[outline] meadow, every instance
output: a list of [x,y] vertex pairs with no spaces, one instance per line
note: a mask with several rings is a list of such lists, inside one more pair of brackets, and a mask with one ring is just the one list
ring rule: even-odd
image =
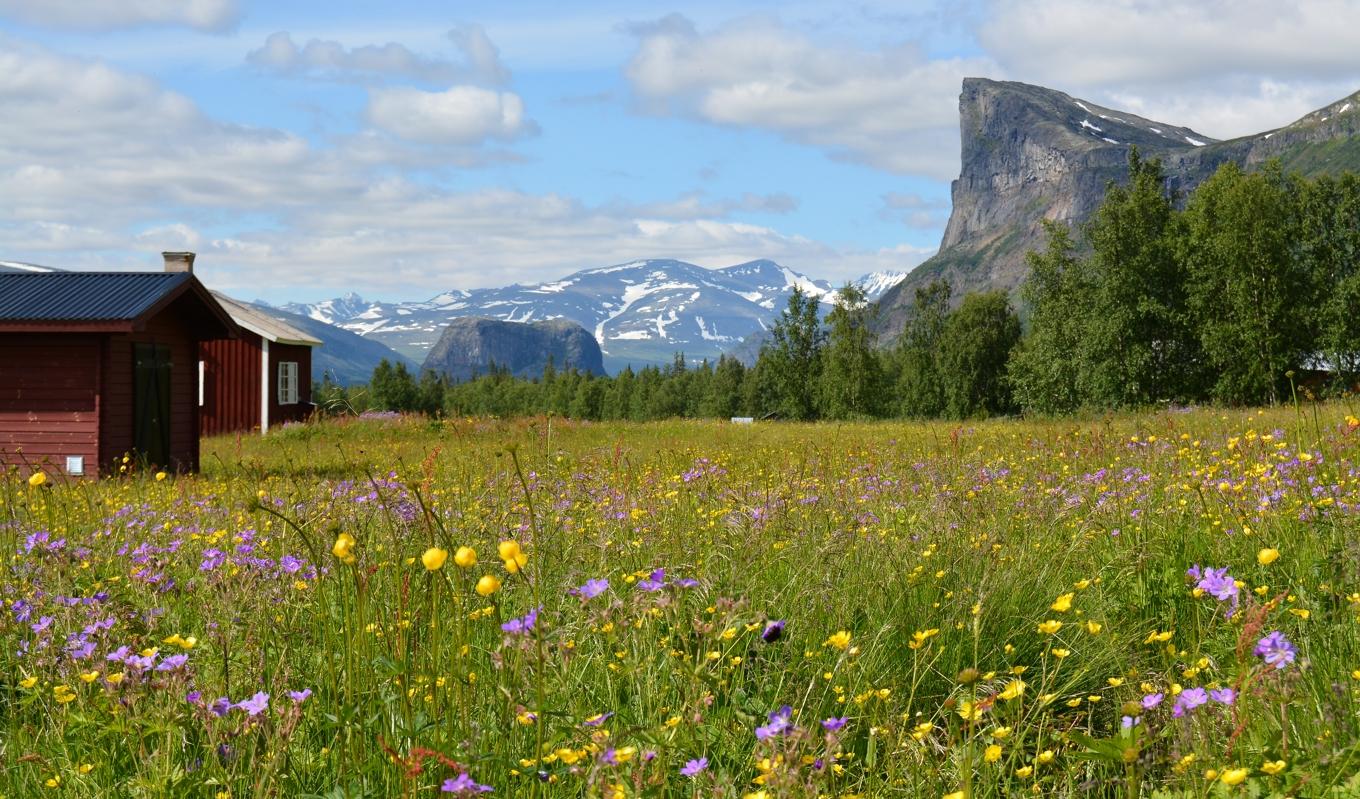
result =
[[1360,796],[1360,422],[1344,404],[1266,410],[1177,410],[1076,420],[730,426],[718,422],[595,423],[555,420],[356,418],[205,441],[202,475],[176,476],[129,468],[122,478],[66,485],[19,468],[0,481],[0,797],[731,797]]

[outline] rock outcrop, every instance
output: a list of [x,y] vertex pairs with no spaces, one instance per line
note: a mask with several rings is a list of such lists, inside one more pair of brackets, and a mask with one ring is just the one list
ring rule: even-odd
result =
[[1079,223],[1089,218],[1102,201],[1108,182],[1126,180],[1129,147],[1136,145],[1145,158],[1161,158],[1173,188],[1183,196],[1229,160],[1250,169],[1278,157],[1286,170],[1308,175],[1360,169],[1360,92],[1274,131],[1221,142],[1188,128],[1159,122],[1073,98],[1059,91],[1018,83],[972,78],[964,80],[960,101],[962,160],[960,177],[952,184],[953,207],[938,254],[919,266],[880,299],[876,334],[883,345],[898,337],[910,317],[916,288],[941,277],[952,285],[956,303],[968,292],[997,289],[1015,292],[1028,274],[1024,253],[1043,247],[1042,219]]
[[459,382],[490,372],[492,367],[509,370],[514,377],[533,379],[542,375],[550,359],[558,371],[573,369],[598,375],[605,375],[600,347],[594,337],[579,324],[562,319],[523,323],[473,317],[454,319],[447,326],[425,359],[421,369],[441,373]]

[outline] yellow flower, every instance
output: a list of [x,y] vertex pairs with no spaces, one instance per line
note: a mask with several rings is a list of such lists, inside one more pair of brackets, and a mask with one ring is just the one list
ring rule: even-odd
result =
[[421,562],[428,571],[440,570],[447,559],[449,554],[447,550],[436,547],[430,547],[421,555]]
[[356,560],[352,552],[357,542],[350,534],[343,532],[338,535],[332,548],[333,555],[346,563],[352,563]]
[[1277,560],[1280,555],[1279,549],[1271,548],[1263,548],[1258,551],[1257,556],[1258,563],[1263,566],[1268,566]]
[[1063,622],[1049,619],[1039,624],[1037,628],[1038,632],[1050,635],[1056,634],[1063,626]]
[[1027,778],[1031,776],[1033,772],[1033,766],[1024,766],[1016,769],[1015,775],[1021,778]]
[[919,631],[913,632],[913,640],[908,644],[911,649],[920,649],[926,642],[930,638],[938,634],[939,630],[935,628]]
[[493,575],[488,574],[481,577],[477,583],[475,589],[478,594],[484,597],[494,594],[501,586],[500,580]]
[[1298,608],[1291,608],[1288,612],[1306,620],[1310,617],[1310,612],[1308,609]]
[[520,544],[514,539],[499,542],[498,552],[506,570],[510,573],[514,574],[527,564],[527,556],[522,552]]
[[1093,621],[1087,621],[1085,626],[1089,634],[1095,635],[1100,633],[1103,627],[1103,624]]
[[1071,609],[1074,593],[1069,592],[1058,597],[1051,605],[1051,610],[1058,612],[1066,612]]
[[124,677],[124,672],[119,672],[117,673],[109,674],[105,679],[108,684],[115,685],[120,684]]
[[1070,654],[1070,650],[1062,648],[1052,648],[1049,653],[1054,657],[1058,659],[1062,659],[1066,657]]
[[982,717],[983,708],[976,703],[968,700],[964,700],[959,703],[958,713],[964,721],[977,721]]
[[28,479],[28,485],[35,488],[44,485],[47,481],[47,476],[45,472],[41,471],[36,471]]
[[77,771],[81,774],[87,774],[94,769],[93,764],[88,763],[84,763],[78,766]]
[[1275,775],[1283,771],[1287,764],[1285,760],[1281,759],[1272,762],[1268,761],[1261,765],[1261,770],[1268,775]]
[[1172,631],[1161,632],[1155,630],[1149,634],[1145,640],[1145,644],[1158,643],[1167,642],[1173,635]]
[[59,703],[66,703],[74,700],[76,696],[67,685],[58,685],[53,687],[53,698]]
[[824,642],[823,646],[829,646],[835,649],[843,651],[847,648],[851,639],[851,633],[845,630],[840,630],[832,635]]
[[35,676],[30,676],[19,681],[20,686],[26,689],[32,689],[37,683],[39,679]]
[[477,553],[472,547],[466,546],[459,546],[454,555],[455,564],[459,567],[465,569],[474,566],[477,562]]
[[1051,750],[1045,750],[1038,754],[1035,761],[1040,764],[1047,764],[1052,762],[1055,757],[1055,753]]
[[45,780],[44,785],[49,788],[58,788],[61,784],[61,778],[59,775],[55,775]]
[[155,480],[159,482],[165,480],[168,476],[165,471],[158,471],[155,475]]
[[964,799],[965,795],[964,791],[960,790],[960,791],[951,792],[943,795],[942,799]]
[[78,676],[84,683],[91,683],[98,678],[100,674],[100,670],[93,670],[91,671],[82,673]]
[[984,761],[988,763],[993,763],[1000,759],[1003,751],[1002,746],[995,744],[990,744],[984,751]]
[[1224,770],[1219,777],[1219,781],[1230,786],[1234,786],[1242,783],[1250,772],[1249,768],[1240,768]]
[[1007,686],[997,695],[1002,699],[1007,701],[1015,699],[1023,695],[1027,684],[1021,680],[1017,679],[1009,682]]
[[1001,726],[993,729],[990,733],[992,737],[998,740],[1003,740],[1008,737],[1009,737],[1013,730],[1013,728],[1009,726]]

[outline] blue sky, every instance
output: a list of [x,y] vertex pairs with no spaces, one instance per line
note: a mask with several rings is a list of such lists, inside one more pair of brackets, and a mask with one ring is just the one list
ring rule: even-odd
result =
[[1159,0],[978,0],[964,3],[640,2],[253,2],[249,0],[0,0],[0,197],[0,258],[75,268],[156,268],[161,249],[195,249],[204,280],[234,294],[276,301],[313,300],[350,291],[381,299],[423,299],[444,290],[552,279],[577,269],[648,257],[675,257],[713,267],[764,256],[833,282],[876,270],[907,270],[934,252],[949,211],[949,181],[958,171],[957,92],[962,77],[974,75],[1038,83],[1222,138],[1277,127],[1360,86],[1349,34],[1360,21],[1360,3],[1166,2]]

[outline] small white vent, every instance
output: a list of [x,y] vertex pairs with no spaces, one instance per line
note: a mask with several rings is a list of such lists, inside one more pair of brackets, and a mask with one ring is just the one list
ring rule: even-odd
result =
[[66,473],[70,475],[79,476],[84,474],[84,457],[79,455],[66,456],[65,462],[66,464]]

